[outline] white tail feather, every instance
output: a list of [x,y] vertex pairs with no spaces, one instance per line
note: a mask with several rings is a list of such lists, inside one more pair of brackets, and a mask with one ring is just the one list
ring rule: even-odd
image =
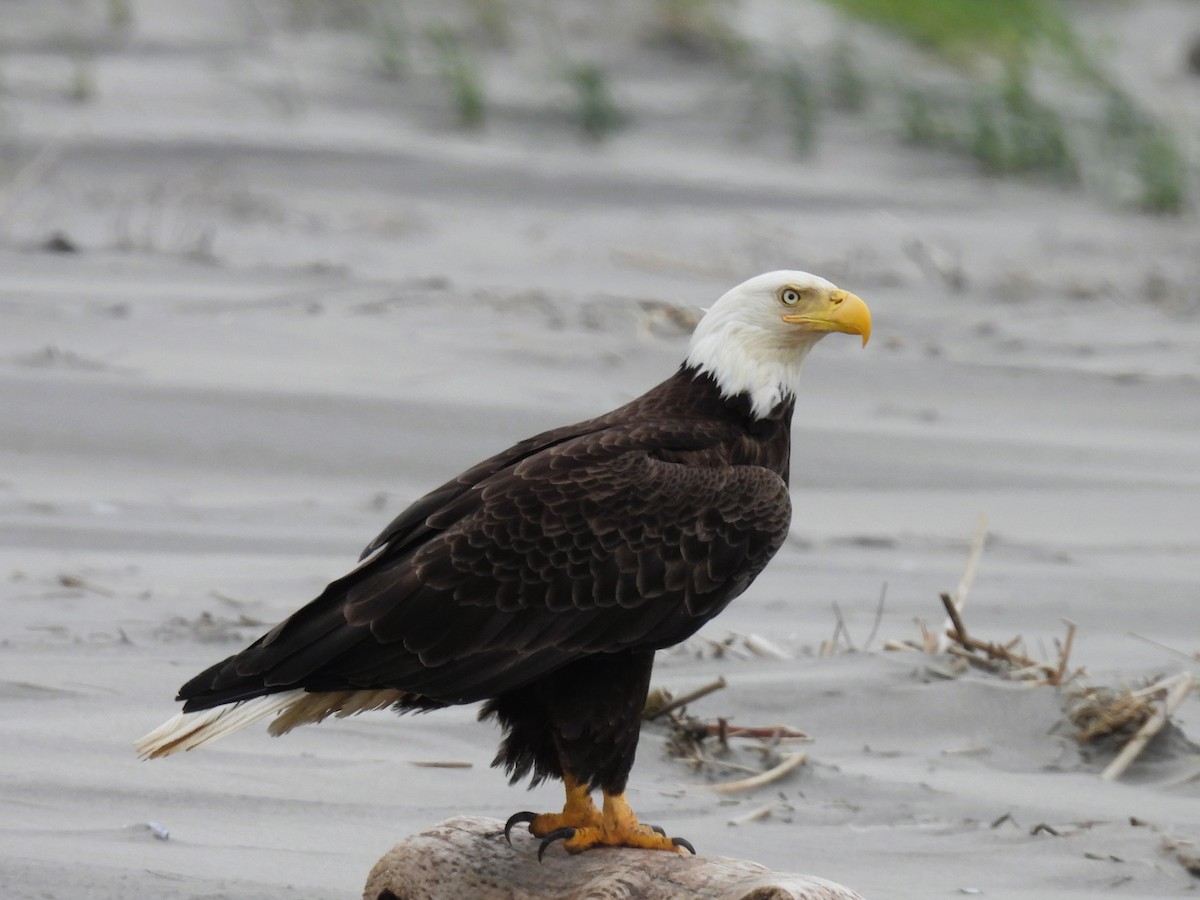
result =
[[294,690],[256,698],[234,704],[195,712],[178,714],[149,733],[135,743],[135,749],[142,758],[156,758],[191,749],[224,737],[259,720],[278,713],[305,695],[304,690]]
[[206,710],[178,714],[136,742],[135,747],[141,758],[156,758],[191,749],[221,738],[264,718],[279,714],[269,727],[269,733],[276,737],[302,724],[317,723],[332,715],[342,718],[366,711],[390,708],[403,709],[405,701],[412,696],[395,688],[309,693],[301,689],[277,693]]

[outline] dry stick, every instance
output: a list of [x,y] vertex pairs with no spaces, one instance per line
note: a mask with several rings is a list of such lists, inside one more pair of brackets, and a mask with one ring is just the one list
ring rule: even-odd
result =
[[1193,662],[1200,661],[1200,653],[1190,654],[1167,645],[1161,642],[1143,635],[1130,631],[1129,636],[1143,641],[1181,658]]
[[1076,627],[1075,623],[1066,619],[1061,620],[1067,625],[1067,633],[1061,651],[1057,671],[1050,681],[1051,685],[1062,685],[1066,670],[1069,656],[1072,648]]
[[[966,598],[975,578],[980,558],[986,542],[987,532],[987,516],[981,512],[969,551],[967,563],[957,588],[953,596],[953,605],[956,611],[960,614],[965,605]],[[939,634],[937,651],[944,651],[946,647],[945,625]]]
[[691,760],[701,765],[723,768],[728,770],[746,773],[752,776],[758,775],[761,770],[742,764],[722,759],[718,760],[705,755],[698,746],[692,750]]
[[955,606],[960,612],[965,604],[965,600],[975,578],[980,558],[985,545],[988,531],[987,518],[986,514],[981,513],[977,524],[977,528],[973,538],[966,567],[955,593]]
[[960,611],[953,599],[948,593],[943,592],[939,595],[948,614],[953,631],[952,638],[965,647],[970,647],[969,638],[961,617]]
[[1196,770],[1170,781],[1165,784],[1166,787],[1172,788],[1181,786],[1196,781],[1200,781],[1200,768]]
[[416,767],[456,769],[464,769],[473,767],[473,763],[468,761],[446,760],[408,760],[409,764]]
[[1192,688],[1194,679],[1191,673],[1182,673],[1171,686],[1156,711],[1143,725],[1117,756],[1101,774],[1102,780],[1113,781],[1120,777],[1144,749],[1151,739],[1155,735],[1165,726],[1171,713],[1175,710]]
[[726,687],[727,683],[722,675],[716,681],[671,701],[650,715],[645,718],[648,722],[659,718],[709,694]]
[[848,649],[852,651],[856,650],[855,646],[846,625],[839,606],[835,600],[832,605],[836,620],[837,625],[834,636],[834,642],[835,646],[839,631],[844,639]]
[[737,635],[741,640],[746,650],[756,656],[779,659],[791,659],[790,654],[767,639],[758,634],[749,634],[745,635]]
[[883,614],[888,585],[885,580],[882,585],[880,594],[876,609],[872,628],[864,644],[863,649],[864,652],[868,651],[879,630]]
[[922,651],[928,654],[932,654],[937,651],[938,638],[930,632],[923,619],[918,617],[914,620],[917,625],[921,634],[921,647]]
[[[804,732],[784,725],[770,726],[745,726],[725,725],[724,734],[728,737],[737,737],[767,739],[811,740],[810,736]],[[716,736],[722,732],[721,723],[702,723],[702,727],[708,736]]]
[[[947,636],[956,641],[968,650],[978,650],[986,654],[989,659],[1001,659],[1017,667],[1017,671],[1010,673],[1013,677],[1039,673],[1051,679],[1055,672],[1055,668],[1044,662],[1039,662],[1017,653],[1004,646],[960,634],[956,627],[947,631]],[[948,610],[953,606],[947,595],[943,594]]]
[[803,752],[784,756],[781,762],[771,769],[754,776],[736,781],[699,786],[717,793],[734,793],[754,789],[778,780],[806,761],[808,754]]
[[1172,676],[1161,679],[1143,688],[1130,692],[1129,696],[1135,698],[1149,697],[1172,689],[1181,682],[1190,682],[1193,677],[1190,672],[1182,672]]
[[965,660],[971,665],[994,674],[1000,674],[1004,669],[1004,664],[1002,660],[982,657],[978,655],[972,650],[956,645],[951,645],[948,649],[949,654]]
[[762,819],[769,817],[773,810],[779,806],[779,801],[773,801],[763,806],[728,821],[728,824],[732,826],[739,826]]

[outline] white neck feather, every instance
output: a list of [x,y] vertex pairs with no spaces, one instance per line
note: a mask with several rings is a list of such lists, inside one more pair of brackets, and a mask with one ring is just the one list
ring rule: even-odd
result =
[[715,307],[704,316],[693,334],[685,364],[711,375],[724,397],[731,398],[744,393],[749,396],[754,418],[765,418],[781,401],[796,394],[799,384],[801,364],[820,335],[810,334],[781,343],[778,334],[720,315],[721,309]]

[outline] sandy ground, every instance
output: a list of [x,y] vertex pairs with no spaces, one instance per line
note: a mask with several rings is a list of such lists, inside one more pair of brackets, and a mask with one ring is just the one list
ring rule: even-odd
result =
[[[1200,654],[1200,254],[1196,219],[1147,219],[1044,186],[979,179],[960,161],[901,149],[876,120],[829,121],[818,157],[800,164],[777,136],[747,142],[712,120],[738,103],[683,64],[629,68],[637,126],[599,147],[583,146],[560,118],[503,108],[479,136],[449,129],[436,84],[371,79],[348,34],[292,31],[234,5],[167,2],[138,5],[134,30],[88,59],[95,96],[81,104],[63,96],[72,76],[62,36],[89,27],[78,4],[6,4],[0,216],[0,884],[6,897],[351,897],[392,842],[450,816],[556,807],[557,789],[511,789],[489,765],[498,735],[466,708],[398,721],[378,714],[271,739],[259,728],[182,758],[139,763],[130,742],[170,714],[175,687],[317,593],[406,501],[480,457],[536,430],[599,413],[665,377],[683,356],[689,311],[757,271],[790,266],[819,272],[868,299],[877,323],[869,349],[832,337],[813,354],[795,422],[793,539],[762,578],[704,635],[765,635],[790,658],[715,657],[697,645],[662,656],[654,681],[679,693],[724,676],[729,687],[692,706],[696,715],[805,729],[810,762],[785,782],[723,801],[698,786],[739,772],[692,769],[665,754],[666,731],[647,729],[630,791],[642,816],[692,840],[699,850],[835,879],[870,897],[1174,898],[1198,889],[1168,845],[1200,839],[1200,754],[1178,733],[1111,784],[1060,727],[1060,694],[976,672],[944,679],[947,658],[879,649],[942,620],[937,594],[957,586],[980,513],[992,530],[966,610],[975,634],[1050,649],[1068,617],[1079,626],[1072,661],[1093,685],[1135,685],[1190,664],[1128,633]],[[1181,25],[1181,4],[1160,3],[1119,24],[1133,52]],[[835,631],[834,603],[862,649],[884,584],[887,598],[871,652],[814,653]],[[1183,731],[1200,735],[1200,702],[1193,694],[1175,716]],[[1170,80],[1173,101],[1200,105],[1200,81]],[[729,821],[774,802],[770,817],[732,827]],[[465,761],[470,768],[417,768],[419,760]],[[56,231],[80,252],[44,251]],[[499,93],[529,74],[515,65]]]

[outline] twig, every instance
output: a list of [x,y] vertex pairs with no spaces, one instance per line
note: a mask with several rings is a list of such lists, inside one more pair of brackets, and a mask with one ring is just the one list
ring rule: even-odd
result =
[[1050,683],[1057,686],[1062,684],[1066,671],[1068,660],[1072,649],[1076,626],[1071,620],[1062,619],[1067,626],[1067,633],[1062,646],[1060,654],[1058,667]]
[[979,656],[971,649],[956,645],[951,645],[948,649],[949,654],[960,658],[974,666],[994,674],[1000,674],[1004,669],[1004,662],[1000,660]]
[[877,635],[882,620],[887,592],[888,584],[885,580],[882,585],[873,623],[871,630],[863,646],[864,653],[869,650],[871,644]]
[[936,652],[939,643],[939,639],[928,628],[924,620],[918,617],[915,621],[921,633],[921,641],[923,652],[928,654],[932,654]]
[[[783,739],[807,741],[812,739],[807,733],[787,726],[739,726],[727,725],[723,732],[725,736],[764,739]],[[717,723],[702,723],[707,735],[714,736],[722,733],[721,724]]]
[[739,826],[769,817],[773,810],[779,806],[779,801],[772,801],[772,802],[742,815],[729,820],[728,824],[732,826]]
[[[979,562],[987,537],[987,516],[981,512],[969,551],[968,558],[963,574],[952,597],[952,605],[957,613],[961,614],[968,594],[975,578]],[[944,652],[947,645],[946,629],[944,625],[938,635],[937,652]],[[966,632],[961,632],[964,637]]]
[[805,762],[808,755],[805,751],[784,756],[781,762],[771,769],[754,776],[736,781],[699,786],[717,793],[735,793],[754,789],[778,780]]
[[961,611],[965,605],[966,598],[975,578],[980,558],[985,545],[988,531],[987,515],[981,512],[971,546],[967,564],[954,596],[954,604],[957,610]]
[[1179,684],[1183,682],[1191,683],[1193,677],[1190,672],[1182,672],[1173,676],[1161,679],[1138,690],[1130,692],[1130,696],[1137,698],[1149,697],[1162,692],[1172,690]]
[[691,760],[697,764],[703,766],[717,767],[731,771],[745,773],[751,776],[757,776],[762,770],[742,764],[723,759],[715,759],[703,753],[698,745],[693,750]]
[[766,638],[756,634],[737,635],[746,649],[755,656],[779,659],[792,659],[790,654]]
[[1190,654],[1167,645],[1149,637],[1130,631],[1129,636],[1143,641],[1159,648],[1171,654],[1192,662],[1200,661],[1200,653]]
[[64,573],[58,576],[58,581],[60,585],[64,587],[93,592],[102,596],[111,598],[115,596],[113,592],[104,588],[99,587],[79,576]]
[[473,763],[466,761],[444,760],[409,760],[408,763],[413,766],[419,767],[430,768],[465,769],[473,767]]
[[[1101,774],[1101,778],[1106,781],[1113,781],[1120,777],[1144,749],[1149,742],[1166,724],[1170,715],[1178,706],[1191,689],[1193,684],[1193,676],[1189,673],[1181,673],[1167,691],[1165,697],[1153,714],[1130,740],[1118,755]],[[1161,681],[1158,686],[1160,690],[1166,685]]]
[[834,641],[835,647],[838,634],[840,632],[848,649],[852,651],[856,649],[846,625],[838,603],[835,600],[832,605],[836,620],[837,626],[834,636]]
[[970,647],[968,634],[962,621],[960,612],[951,596],[944,592],[939,595],[948,614],[953,630],[953,639],[965,647]]
[[647,721],[652,721],[661,717],[709,694],[726,687],[727,683],[722,675],[714,682],[672,700],[645,717]]
[[1181,786],[1193,782],[1200,781],[1200,768],[1193,771],[1178,778],[1173,779],[1165,784],[1166,787],[1172,788]]

